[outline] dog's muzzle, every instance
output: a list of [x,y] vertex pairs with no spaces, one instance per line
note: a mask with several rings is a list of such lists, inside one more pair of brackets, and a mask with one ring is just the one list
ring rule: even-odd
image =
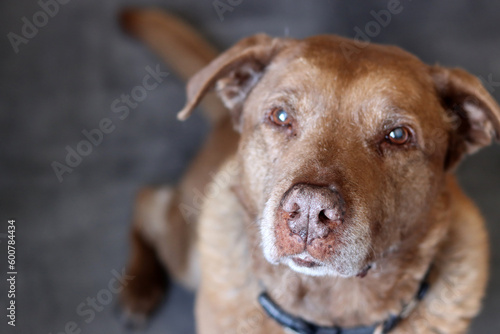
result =
[[[277,246],[283,256],[288,256],[308,252],[314,259],[322,260],[333,254],[336,236],[339,229],[344,222],[345,211],[345,203],[338,191],[329,187],[324,187],[305,184],[296,184],[285,193],[278,209],[277,216],[276,236]],[[308,265],[306,260],[303,265]]]

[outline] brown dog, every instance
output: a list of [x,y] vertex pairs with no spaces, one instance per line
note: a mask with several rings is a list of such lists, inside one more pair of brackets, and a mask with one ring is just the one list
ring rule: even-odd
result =
[[241,41],[209,63],[216,53],[193,31],[177,19],[153,10],[127,12],[123,18],[126,27],[157,50],[184,78],[195,74],[188,82],[188,103],[178,116],[184,120],[213,87],[231,116],[219,112],[218,102],[210,97],[205,107],[214,123],[214,131],[178,188],[146,189],[139,194],[133,230],[133,254],[128,273],[138,276],[125,290],[121,298],[129,314],[150,314],[162,297],[165,287],[161,265],[165,265],[169,274],[189,286],[198,288],[196,310],[198,333],[284,333],[291,329],[303,333],[464,333],[479,309],[487,279],[487,239],[481,215],[455,182],[453,171],[461,159],[500,137],[500,108],[475,77],[462,70],[427,65],[397,47],[372,45],[361,48],[353,41],[334,36],[318,36],[300,40],[255,35]]

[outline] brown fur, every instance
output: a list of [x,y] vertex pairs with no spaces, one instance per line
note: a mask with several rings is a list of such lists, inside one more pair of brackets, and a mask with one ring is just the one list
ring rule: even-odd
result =
[[[176,190],[154,191],[140,202],[133,236],[140,239],[129,270],[138,275],[142,272],[137,257],[147,255],[145,244],[153,247],[171,275],[190,286],[198,286],[196,309],[198,333],[284,333],[284,329],[264,314],[257,302],[257,295],[265,289],[285,311],[322,325],[355,326],[376,324],[401,311],[414,296],[429,267],[431,288],[426,297],[391,333],[463,333],[479,310],[487,279],[487,239],[482,218],[472,202],[462,193],[453,176],[453,169],[464,156],[488,144],[500,135],[500,108],[476,78],[462,70],[426,65],[415,57],[395,47],[370,45],[348,59],[342,54],[342,46],[356,47],[355,42],[335,36],[317,36],[302,40],[272,38],[265,35],[256,35],[243,40],[202,68],[194,63],[198,72],[188,83],[188,101],[178,118],[185,119],[207,92],[214,88],[227,108],[237,134],[231,130],[228,117],[217,117],[214,131],[200,154]],[[280,220],[279,212],[287,191],[297,184],[336,188],[345,203],[346,212],[342,223],[336,225],[329,236],[300,246]],[[127,13],[126,23],[130,30],[146,39],[168,62],[180,58],[179,54],[170,55],[162,41],[147,37],[174,34],[189,31],[183,23],[155,11],[137,11]],[[124,303],[129,312],[147,313],[157,304],[157,297],[146,307],[139,302],[151,294],[129,285],[124,293]],[[413,139],[407,145],[391,145],[385,137],[391,130],[401,126],[409,127]],[[292,259],[304,250],[320,264],[320,269],[293,269]],[[291,126],[279,127],[268,116],[276,108],[283,108],[292,118]],[[205,197],[201,211],[186,211],[186,206],[193,207],[193,189],[204,190],[212,190]],[[145,273],[155,272],[156,261],[143,261]],[[176,40],[172,49],[182,53],[192,50]],[[175,25],[174,33],[161,30],[168,22]],[[209,175],[219,169],[213,181]],[[197,273],[197,260],[202,274]]]

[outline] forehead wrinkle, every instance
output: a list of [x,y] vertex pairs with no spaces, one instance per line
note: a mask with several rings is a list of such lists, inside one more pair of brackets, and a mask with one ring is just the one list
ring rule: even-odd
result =
[[[288,102],[291,106],[295,108],[298,114],[306,115],[314,118],[326,116],[336,110],[338,105],[338,97],[339,93],[336,87],[337,75],[333,72],[325,72],[305,57],[299,57],[292,60],[286,64],[286,71],[283,71],[283,67],[279,68],[273,68],[277,75],[273,75],[272,85],[276,87],[268,97],[270,100],[274,100]],[[299,75],[290,75],[295,72]]]
[[332,65],[327,67],[317,63],[313,57],[300,57],[296,60],[299,66],[305,67],[304,72],[306,75],[300,79],[304,83],[302,92],[304,96],[303,100],[308,108],[312,108],[312,113],[318,121],[327,118],[334,116],[333,120],[337,120],[337,113],[339,109],[341,96],[343,95],[343,86],[338,84],[344,80],[338,80],[340,76],[337,66]]
[[[380,67],[362,66],[346,68],[341,60],[333,54],[326,60],[322,52],[321,63],[314,57],[299,57],[296,62],[307,66],[307,79],[313,76],[308,85],[305,85],[306,91],[314,96],[315,103],[317,108],[328,109],[320,116],[329,117],[334,114],[333,124],[342,120],[356,124],[362,123],[376,124],[383,116],[380,111],[389,109],[391,97],[395,98],[402,93],[398,88],[399,81],[393,80],[394,74],[392,69]],[[367,108],[360,108],[360,104],[369,97],[369,107],[380,112],[376,115]]]
[[379,69],[354,78],[346,90],[342,101],[345,106],[351,109],[350,114],[354,122],[369,122],[373,124],[373,121],[379,121],[386,118],[387,112],[400,109],[403,113],[408,114],[412,109],[408,94],[403,92],[411,91],[413,95],[418,95],[418,88],[411,83],[408,83],[403,80],[395,78],[391,70],[383,69]]

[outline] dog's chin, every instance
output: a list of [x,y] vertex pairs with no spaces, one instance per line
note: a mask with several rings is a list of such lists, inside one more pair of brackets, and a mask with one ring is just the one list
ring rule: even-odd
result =
[[353,263],[347,263],[343,261],[336,261],[333,259],[327,263],[313,258],[307,251],[300,254],[291,255],[282,257],[273,256],[273,252],[271,252],[264,250],[265,257],[268,262],[274,265],[284,265],[296,272],[304,275],[320,277],[322,276],[335,277],[341,277],[345,278],[358,276],[362,275],[367,266]]
[[296,272],[307,275],[312,276],[341,276],[332,266],[318,261],[309,256],[307,253],[302,253],[302,254],[291,256],[284,258],[280,261],[282,264],[286,265],[291,269]]
[[284,257],[270,261],[267,259],[271,264],[278,265],[280,264],[288,267],[295,272],[306,275],[319,277],[323,276],[336,277],[352,277],[359,274],[359,270],[351,268],[341,267],[343,266],[337,267],[331,263],[325,263],[313,258],[306,252],[303,253]]

